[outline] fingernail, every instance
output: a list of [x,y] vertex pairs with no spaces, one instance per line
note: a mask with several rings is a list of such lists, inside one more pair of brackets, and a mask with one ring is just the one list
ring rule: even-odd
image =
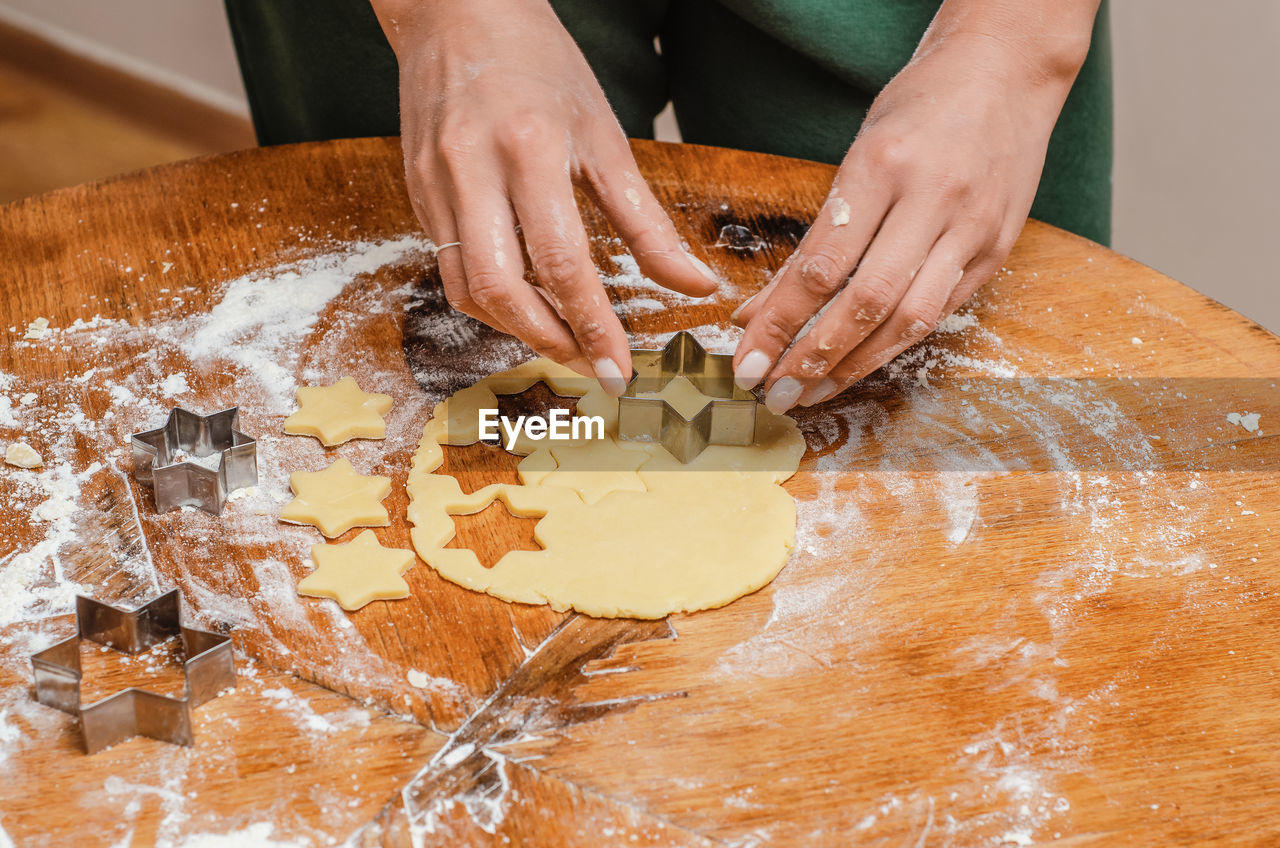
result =
[[614,361],[608,358],[600,358],[594,362],[594,372],[597,380],[608,394],[615,397],[620,396],[625,389],[626,383],[619,367]]
[[799,405],[808,407],[820,402],[826,398],[835,388],[834,382],[829,379],[825,378],[812,387],[801,396],[799,400]]
[[719,287],[722,282],[722,280],[706,263],[688,251],[684,251],[686,256],[691,264],[709,281]]
[[760,293],[758,292],[750,296],[735,308],[730,317],[732,321],[737,321],[741,313]]
[[759,350],[753,350],[746,354],[735,371],[735,384],[744,391],[748,391],[757,386],[771,367],[771,360],[765,353]]
[[785,413],[795,405],[803,389],[803,385],[795,378],[788,376],[779,379],[767,393],[765,404],[768,409],[775,414]]

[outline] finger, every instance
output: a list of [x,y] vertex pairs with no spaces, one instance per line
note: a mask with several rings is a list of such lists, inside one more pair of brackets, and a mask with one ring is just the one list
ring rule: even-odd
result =
[[647,184],[636,170],[634,160],[624,142],[623,150],[609,160],[601,171],[587,175],[590,193],[629,247],[640,270],[645,276],[668,289],[693,297],[705,297],[715,292],[721,281],[704,262],[685,250],[680,237],[666,212],[660,205]]
[[[429,237],[435,245],[448,245],[458,241],[456,221],[446,198],[452,196],[452,184],[444,170],[415,167],[409,174],[412,204]],[[442,250],[437,247],[436,252],[437,265],[446,299],[453,308],[505,333],[503,325],[472,301],[466,285],[466,277],[460,250],[456,247],[448,247]],[[431,186],[432,190],[424,190],[423,186]]]
[[971,263],[968,268],[962,268],[955,259],[956,253],[946,248],[935,251],[921,270],[915,282],[892,316],[872,333],[837,365],[824,380],[812,386],[800,400],[801,405],[809,406],[826,401],[890,361],[912,345],[927,337],[944,317],[985,281],[989,274],[981,262]]
[[[754,295],[750,296],[738,306],[730,316],[730,320],[737,326],[745,327],[760,310],[777,286],[780,280],[787,276],[788,268],[801,251],[795,251],[785,259],[782,266],[767,285]],[[826,204],[819,215],[830,215],[833,229],[847,224],[852,216],[852,210],[848,203],[840,196],[839,185],[833,185]]]
[[777,275],[778,283],[747,325],[734,357],[735,379],[741,388],[750,389],[760,382],[810,319],[826,304],[845,283],[889,211],[889,197],[886,189],[879,188],[865,193],[856,214],[847,220],[839,212],[847,214],[848,204],[834,192],[795,252]]
[[[944,218],[940,209],[924,214],[918,205],[902,202],[894,207],[848,284],[782,358],[770,374],[767,383],[766,405],[775,412],[785,411],[817,384],[861,342],[892,316],[929,258],[940,251],[949,254],[936,260],[936,265],[945,266],[949,261],[953,269],[945,291],[948,295],[971,252],[965,254],[963,259],[949,258],[955,239],[939,240]],[[935,311],[941,311],[940,302],[935,305]]]
[[525,244],[540,284],[552,293],[601,386],[614,397],[621,394],[633,370],[627,339],[589,254],[586,235],[566,171],[553,163],[554,157],[541,156],[537,162],[515,168],[510,180],[512,202],[523,229]]
[[730,316],[730,320],[739,327],[745,327],[750,321],[764,306],[777,287],[780,280],[787,276],[789,267],[799,252],[794,250],[784,261],[782,265],[769,282],[759,291],[742,302]]
[[942,313],[944,317],[955,311],[979,289],[987,283],[1005,263],[1020,228],[1000,236],[989,248],[981,251],[969,264],[962,279],[948,300]]
[[515,221],[506,198],[488,186],[467,184],[467,178],[459,174],[455,179],[463,205],[458,215],[460,251],[465,273],[465,283],[470,301],[498,322],[506,332],[524,342],[537,353],[563,364],[579,359],[583,356],[569,326],[524,278],[523,255],[515,235]]

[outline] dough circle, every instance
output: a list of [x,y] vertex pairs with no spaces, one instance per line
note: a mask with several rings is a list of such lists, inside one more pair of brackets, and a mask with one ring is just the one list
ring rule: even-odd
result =
[[[795,542],[795,500],[779,485],[795,473],[805,445],[794,421],[759,408],[756,446],[708,446],[692,463],[682,465],[657,444],[616,440],[617,403],[596,384],[549,360],[538,359],[484,379],[436,405],[414,458],[407,484],[412,541],[420,557],[451,582],[513,602],[544,604],[600,617],[660,618],[673,613],[720,607],[767,584],[782,569]],[[605,421],[606,439],[579,443],[519,440],[512,451],[525,456],[518,469],[523,485],[495,484],[465,495],[454,477],[434,473],[443,460],[442,444],[463,445],[478,442],[478,409],[497,407],[495,394],[518,394],[541,380],[556,394],[579,396],[578,415],[600,415]],[[453,515],[476,513],[497,499],[518,516],[543,516],[533,531],[543,551],[511,550],[491,568],[482,566],[472,550],[444,548],[454,536]],[[640,453],[639,462],[618,462],[619,451]]]

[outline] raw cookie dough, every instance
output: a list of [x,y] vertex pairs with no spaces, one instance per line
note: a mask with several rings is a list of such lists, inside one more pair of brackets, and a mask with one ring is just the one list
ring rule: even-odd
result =
[[315,436],[328,448],[356,438],[380,439],[385,437],[385,422],[382,417],[391,410],[393,399],[389,395],[363,392],[352,377],[345,377],[330,387],[300,387],[297,392],[299,409],[284,421],[284,433]]
[[42,317],[38,317],[27,325],[23,340],[38,340],[43,338],[48,334],[50,325],[49,319]]
[[22,442],[17,442],[9,445],[5,452],[4,460],[7,464],[26,469],[42,467],[43,463],[41,455],[27,444]]
[[358,474],[347,459],[339,458],[324,470],[316,472],[299,471],[290,474],[290,485],[295,497],[281,510],[280,521],[316,526],[328,538],[336,537],[356,526],[386,526],[390,524],[388,513],[381,503],[391,491],[391,478],[383,476],[366,476]]
[[299,582],[297,590],[302,595],[334,599],[345,609],[351,611],[361,608],[374,600],[401,599],[409,596],[409,588],[402,576],[413,564],[414,556],[411,551],[385,548],[378,541],[372,531],[364,530],[349,544],[322,544],[312,547],[312,558],[316,565],[316,570]]
[[[652,618],[723,605],[770,582],[784,564],[795,541],[795,502],[779,484],[794,474],[804,450],[804,441],[793,420],[758,409],[757,445],[746,447],[712,445],[684,466],[657,444],[616,440],[617,403],[596,384],[549,360],[538,359],[480,381],[438,405],[426,426],[409,477],[411,537],[419,555],[449,581],[511,601],[574,609],[594,616]],[[497,407],[495,394],[517,394],[540,380],[560,395],[581,395],[577,414],[604,417],[606,438],[603,442],[535,442],[521,436],[512,451],[525,456],[518,469],[522,485],[495,484],[465,495],[454,477],[433,473],[443,461],[442,444],[465,445],[478,441],[478,409]],[[472,550],[444,548],[454,536],[453,515],[477,513],[497,498],[518,516],[542,516],[533,533],[544,551],[511,550],[491,568],[482,567]],[[618,463],[619,453],[638,459],[635,463]]]
[[686,419],[693,419],[712,399],[701,392],[687,377],[681,375],[671,378],[659,392],[640,392],[637,397],[643,398],[662,399],[677,412]]

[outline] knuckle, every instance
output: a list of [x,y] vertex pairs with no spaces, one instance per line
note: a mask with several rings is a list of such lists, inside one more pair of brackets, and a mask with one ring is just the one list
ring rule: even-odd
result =
[[876,272],[859,281],[853,296],[854,314],[855,320],[879,323],[885,319],[895,304],[894,283],[886,276]]
[[802,294],[811,298],[824,298],[840,286],[847,276],[847,271],[832,253],[819,249],[807,256],[797,269],[797,277]]
[[542,247],[533,258],[535,271],[539,277],[551,283],[562,283],[570,281],[580,276],[583,270],[583,265],[577,253],[564,244],[553,244]]
[[[442,125],[437,136],[437,148],[441,159],[450,169],[456,169],[474,159],[479,137],[479,133],[468,123],[457,121],[450,121]],[[416,165],[424,178],[429,177],[430,163],[423,156]]]
[[948,203],[953,203],[966,201],[974,195],[974,183],[965,176],[949,172],[943,172],[934,176],[930,183],[938,196]]
[[866,153],[869,163],[874,169],[894,172],[902,170],[909,166],[912,158],[907,144],[901,139],[880,135],[868,144]]
[[772,309],[764,320],[760,321],[759,332],[762,338],[750,346],[775,351],[785,351],[793,340],[794,332],[790,332],[784,322],[780,320],[780,316]]
[[548,121],[540,115],[530,111],[524,111],[511,115],[499,125],[498,142],[505,152],[525,150],[541,150],[546,146],[550,139],[552,129]]
[[602,349],[609,341],[609,329],[599,321],[587,319],[580,322],[574,328],[575,334],[582,349],[588,351]]
[[1021,232],[1014,230],[1006,229],[999,232],[994,241],[992,247],[992,252],[1002,261],[1011,253]]
[[538,331],[530,333],[526,343],[538,353],[557,362],[567,362],[582,355],[581,351],[572,337],[559,338],[559,334]]
[[468,275],[467,279],[468,297],[475,304],[491,312],[493,307],[505,302],[507,294],[507,282],[501,274],[492,269],[482,269]]
[[828,374],[837,363],[833,358],[820,350],[816,349],[807,351],[799,357],[795,367],[797,373],[806,378],[816,378]]
[[922,338],[930,333],[936,327],[941,315],[941,306],[931,301],[922,301],[902,306],[902,320],[908,325],[903,337]]

